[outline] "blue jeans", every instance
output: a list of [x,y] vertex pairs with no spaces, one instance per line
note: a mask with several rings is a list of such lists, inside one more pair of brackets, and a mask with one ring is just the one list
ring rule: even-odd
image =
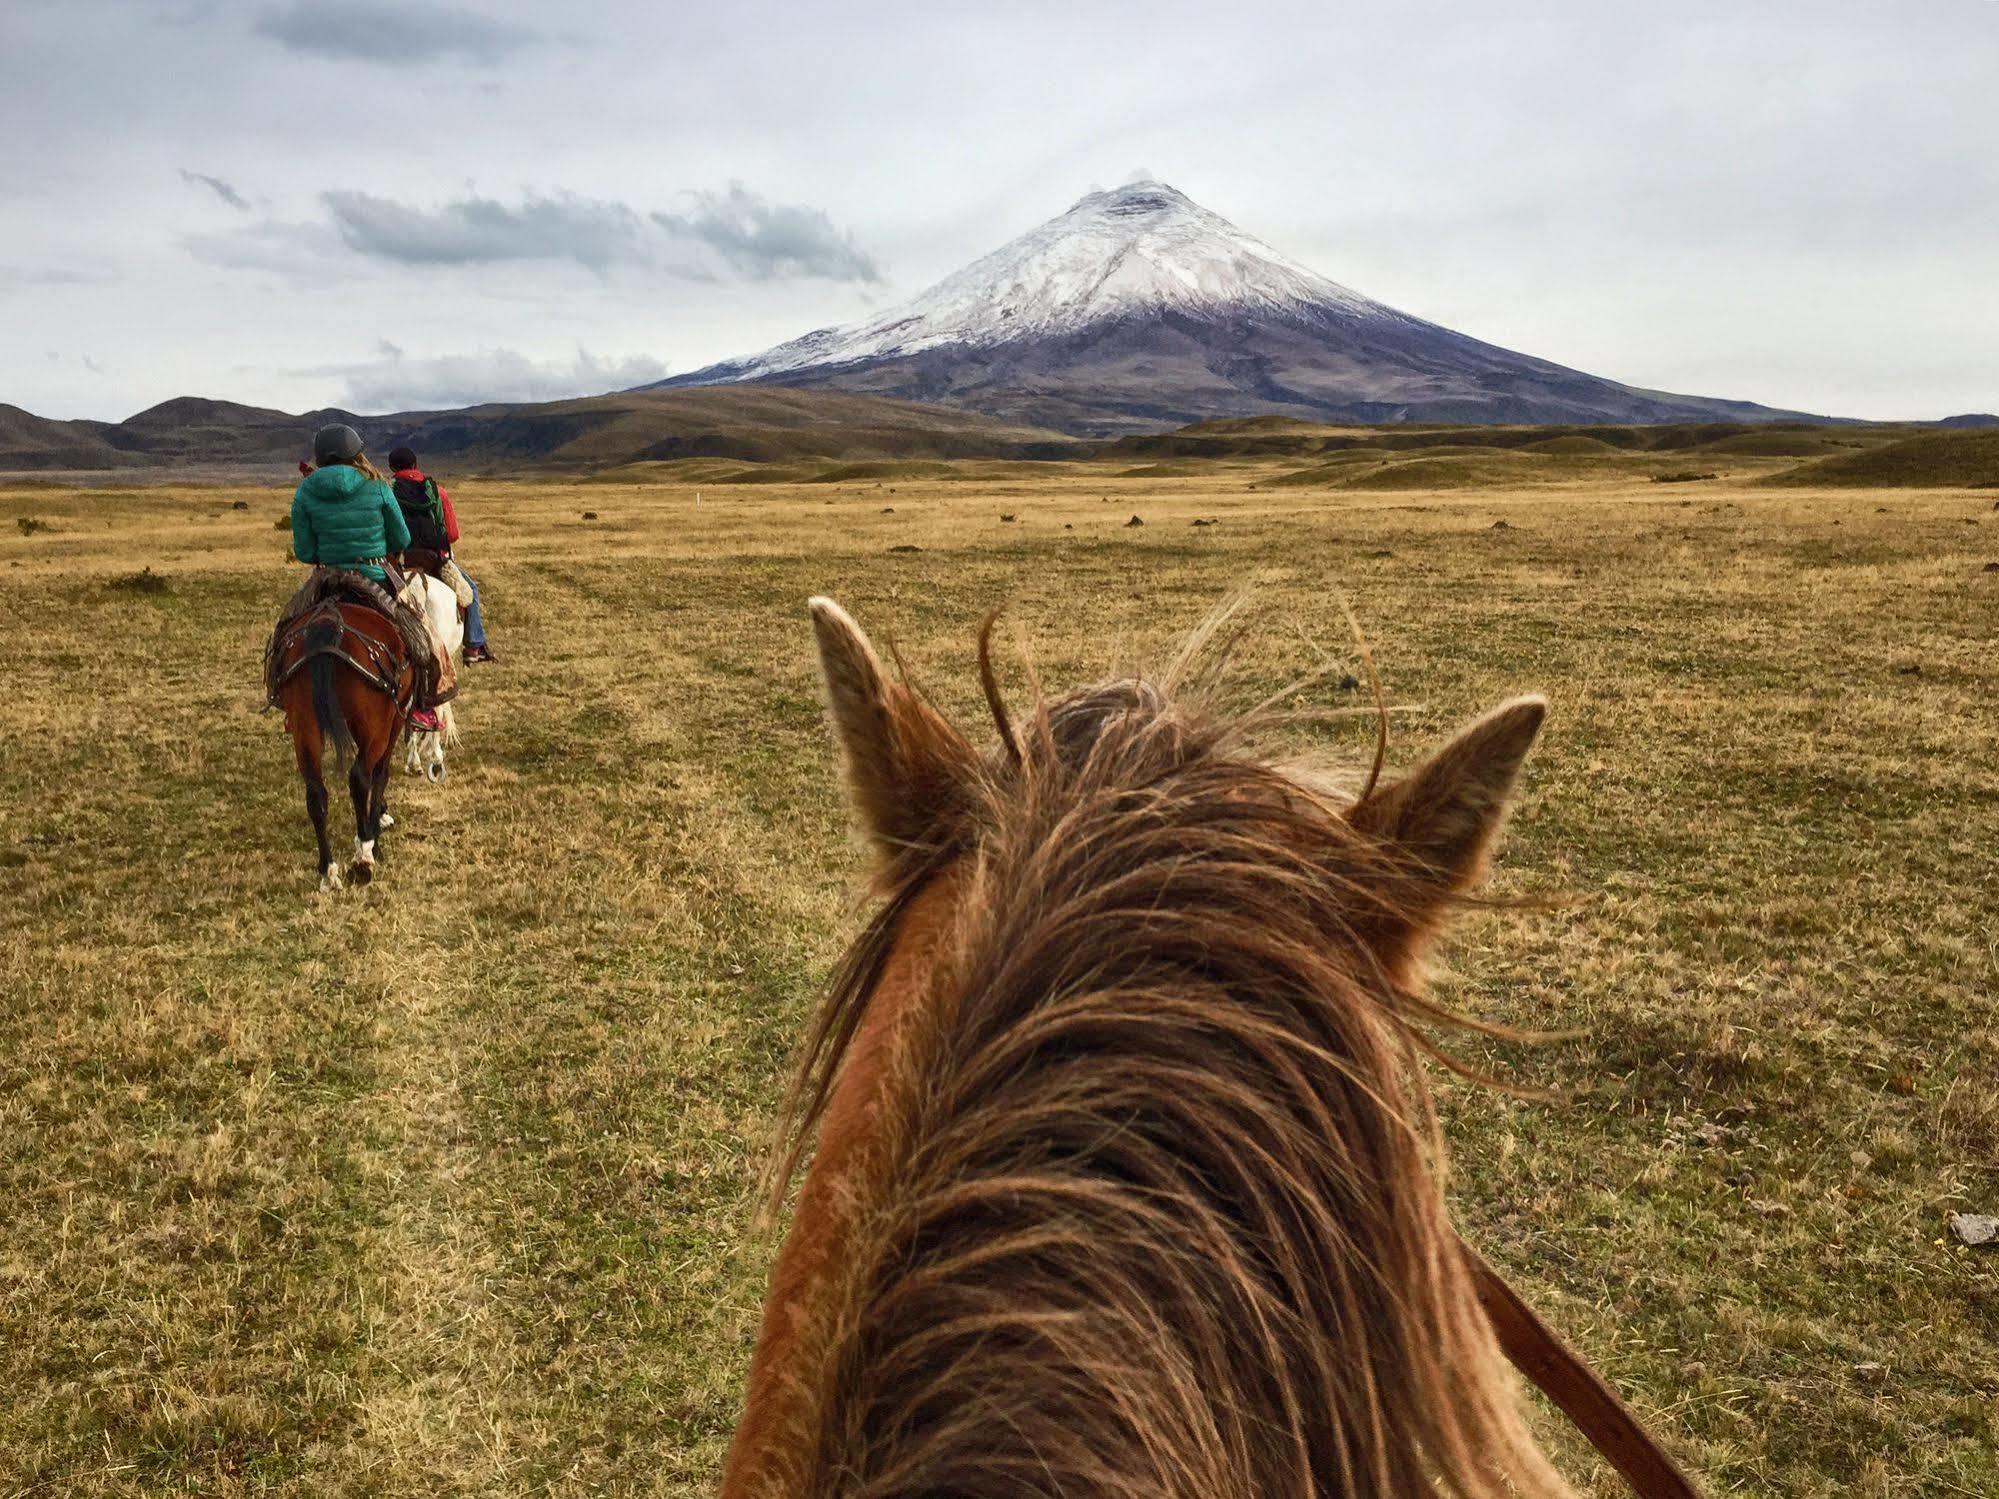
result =
[[465,623],[465,646],[470,647],[485,647],[487,643],[482,617],[477,585],[468,573],[464,572],[461,564],[460,570],[473,594],[473,600],[466,610]]

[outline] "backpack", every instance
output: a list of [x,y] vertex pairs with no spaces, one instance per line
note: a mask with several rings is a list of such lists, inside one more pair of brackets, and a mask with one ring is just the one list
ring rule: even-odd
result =
[[397,478],[393,484],[394,493],[411,535],[411,546],[441,553],[448,551],[449,543],[440,517],[442,512],[435,481],[429,478],[417,479]]

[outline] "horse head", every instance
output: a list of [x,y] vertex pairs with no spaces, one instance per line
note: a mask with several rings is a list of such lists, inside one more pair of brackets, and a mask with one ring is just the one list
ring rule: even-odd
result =
[[1423,1029],[1467,1024],[1424,997],[1422,955],[1481,877],[1546,705],[1516,698],[1470,725],[1407,775],[1348,788],[1259,751],[1255,723],[1208,707],[1192,651],[1160,678],[1117,680],[1007,714],[981,636],[980,671],[998,742],[983,752],[882,659],[836,604],[811,601],[832,723],[860,824],[874,852],[880,908],[838,969],[807,1040],[788,1104],[779,1192],[817,1141],[770,1293],[723,1492],[729,1498],[934,1492],[1168,1495],[1568,1493],[1525,1427],[1475,1258],[1458,1241],[1442,1197],[1442,1143],[1419,1059],[1440,1054]]

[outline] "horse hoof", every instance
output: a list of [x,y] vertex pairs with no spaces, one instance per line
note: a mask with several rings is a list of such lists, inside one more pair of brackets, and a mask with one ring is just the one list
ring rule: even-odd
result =
[[330,867],[322,872],[319,888],[322,893],[334,893],[343,889],[343,883],[338,870]]
[[380,818],[379,827],[384,830],[391,828],[395,826],[395,820],[390,813],[383,812]]
[[371,883],[374,871],[372,864],[357,862],[349,866],[348,875],[349,882],[356,886],[362,886]]
[[438,784],[443,782],[446,774],[445,767],[442,761],[434,761],[425,767],[425,775],[432,784]]

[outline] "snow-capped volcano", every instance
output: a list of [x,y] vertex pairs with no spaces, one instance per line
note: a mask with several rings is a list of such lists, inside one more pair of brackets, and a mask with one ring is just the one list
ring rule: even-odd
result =
[[1400,316],[1291,260],[1163,183],[1147,181],[1089,194],[1064,213],[954,274],[902,306],[858,324],[813,332],[741,363],[738,378],[758,378],[803,367],[912,354],[950,344],[987,348],[1017,339],[1067,336],[1109,320],[1170,310],[1207,318],[1257,312],[1295,316],[1334,306],[1359,316]]
[[698,385],[751,381],[829,387],[948,403],[1090,435],[1145,430],[1210,417],[1271,412],[1341,421],[1425,420],[1471,422],[1741,420],[1791,415],[1749,405],[1632,389],[1477,341],[1374,301],[1297,263],[1161,181],[1142,181],[1085,196],[1066,212],[957,272],[901,306],[858,323],[809,333],[753,357],[727,361],[659,384]]

